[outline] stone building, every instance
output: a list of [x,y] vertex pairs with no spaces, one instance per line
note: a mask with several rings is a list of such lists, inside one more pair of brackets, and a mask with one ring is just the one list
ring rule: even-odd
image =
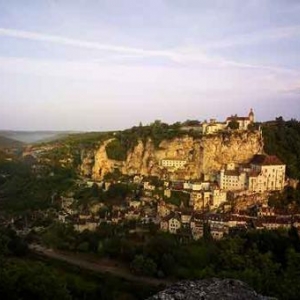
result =
[[249,125],[254,123],[255,119],[254,117],[254,113],[252,109],[251,109],[249,113],[248,117],[244,117],[232,116],[227,118],[226,121],[226,127],[228,126],[230,122],[234,121],[238,122],[240,131],[241,130],[247,130]]
[[247,177],[245,172],[241,172],[237,169],[232,170],[230,169],[223,169],[220,171],[219,182],[220,188],[223,190],[228,190],[232,191],[237,190],[245,190],[247,187]]
[[285,172],[286,166],[275,156],[255,155],[250,163],[252,171],[249,174],[249,179],[248,190],[255,192],[260,192],[281,190],[284,188],[285,178]]
[[179,214],[177,213],[172,212],[160,222],[160,226],[161,230],[169,232],[172,234],[176,234],[177,232],[181,227],[181,218]]
[[275,156],[269,156],[261,154],[256,154],[252,159],[249,167],[232,168],[231,164],[227,165],[226,169],[222,169],[220,172],[218,181],[219,185],[222,190],[231,191],[238,191],[247,190],[253,192],[259,193],[269,191],[279,191],[284,188],[285,180],[285,172],[286,166]]
[[180,159],[176,159],[166,158],[161,160],[161,166],[166,168],[177,169],[183,168],[186,165],[187,161],[185,160]]

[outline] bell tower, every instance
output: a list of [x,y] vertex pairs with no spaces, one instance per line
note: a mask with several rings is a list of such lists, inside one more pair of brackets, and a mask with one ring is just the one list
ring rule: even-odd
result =
[[252,108],[251,108],[248,116],[251,123],[254,123],[254,113]]

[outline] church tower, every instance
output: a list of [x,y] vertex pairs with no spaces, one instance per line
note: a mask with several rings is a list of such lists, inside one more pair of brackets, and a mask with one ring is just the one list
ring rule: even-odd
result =
[[250,123],[254,123],[254,113],[252,108],[251,108],[248,116],[250,121]]

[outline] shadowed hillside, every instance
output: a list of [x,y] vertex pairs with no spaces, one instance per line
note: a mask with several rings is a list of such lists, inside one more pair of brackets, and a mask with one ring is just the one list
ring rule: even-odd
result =
[[49,142],[59,138],[67,136],[70,132],[50,131],[0,131],[0,136],[26,143],[48,142]]
[[275,121],[266,122],[262,124],[263,135],[264,139],[264,149],[267,154],[273,155],[277,155],[282,161],[286,163],[287,167],[287,175],[290,177],[300,179],[300,121],[294,120],[284,121],[282,117],[278,117]]
[[18,148],[23,146],[23,143],[19,141],[2,136],[0,136],[0,148]]

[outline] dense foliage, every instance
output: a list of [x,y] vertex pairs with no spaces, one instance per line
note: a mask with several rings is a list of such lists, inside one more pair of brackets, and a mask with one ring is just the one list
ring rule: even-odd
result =
[[0,209],[16,213],[17,212],[24,212],[28,209],[32,210],[35,209],[44,209],[52,206],[55,195],[67,190],[73,186],[73,179],[74,173],[72,169],[66,169],[57,167],[49,169],[46,176],[37,176],[28,165],[19,161],[0,161],[0,172],[3,176],[0,179]]
[[300,122],[296,120],[284,121],[282,117],[278,117],[275,121],[263,123],[262,126],[264,141],[264,147],[265,151],[269,154],[274,154],[278,156],[287,166],[287,175],[293,178],[300,179]]
[[300,291],[300,274],[298,266],[300,262],[300,240],[295,227],[288,231],[252,231],[229,236],[219,241],[212,240],[208,233],[199,241],[187,241],[178,236],[157,232],[155,228],[149,228],[153,225],[148,225],[149,234],[138,235],[130,234],[130,223],[126,226],[121,226],[106,224],[102,224],[96,232],[85,231],[81,233],[74,232],[69,228],[65,233],[66,240],[61,236],[62,228],[57,235],[61,238],[60,242],[54,246],[59,246],[65,249],[87,252],[91,252],[100,256],[105,256],[125,262],[130,266],[132,272],[138,275],[161,277],[170,277],[176,279],[198,279],[211,277],[230,278],[236,278],[244,281],[261,293],[283,299],[297,299]]
[[144,299],[157,291],[157,288],[150,287],[136,283],[130,283],[118,278],[109,275],[95,274],[70,265],[52,260],[48,260],[37,257],[32,254],[28,255],[28,249],[25,241],[16,235],[15,231],[8,229],[0,228],[0,294],[2,300],[33,299],[54,300],[58,299],[62,300],[73,299],[106,299],[104,300],[125,299],[131,300],[140,299]]
[[178,122],[171,125],[169,125],[158,120],[157,120],[150,125],[144,126],[135,126],[130,129],[118,132],[114,135],[115,141],[106,146],[106,151],[109,158],[118,160],[122,161],[126,159],[128,151],[133,149],[137,144],[139,139],[145,143],[149,140],[150,138],[157,149],[163,140],[170,140],[187,134],[196,137],[200,137],[200,133],[194,132],[187,132],[180,130],[182,124]]
[[55,140],[51,142],[46,143],[42,143],[40,144],[41,146],[46,145],[53,144],[57,145],[58,144],[70,146],[75,147],[73,146],[83,149],[83,148],[97,145],[103,141],[113,136],[113,132],[84,132],[82,133],[74,133]]
[[233,120],[229,122],[228,127],[229,128],[233,130],[239,129],[239,124],[237,120],[233,119]]
[[299,182],[297,186],[295,189],[292,187],[288,186],[281,192],[283,193],[273,193],[269,198],[269,206],[274,207],[283,211],[285,210],[288,211],[288,210],[293,211],[300,211],[300,184]]
[[128,147],[125,140],[123,139],[122,135],[118,135],[117,138],[111,141],[110,142],[106,147],[106,151],[107,155],[110,159],[112,159],[120,161],[125,161],[127,157],[127,147]]
[[189,205],[190,196],[189,193],[185,193],[181,191],[172,191],[171,193],[171,197],[169,198],[166,197],[165,200],[167,202],[175,205],[179,207],[179,206],[188,207]]

